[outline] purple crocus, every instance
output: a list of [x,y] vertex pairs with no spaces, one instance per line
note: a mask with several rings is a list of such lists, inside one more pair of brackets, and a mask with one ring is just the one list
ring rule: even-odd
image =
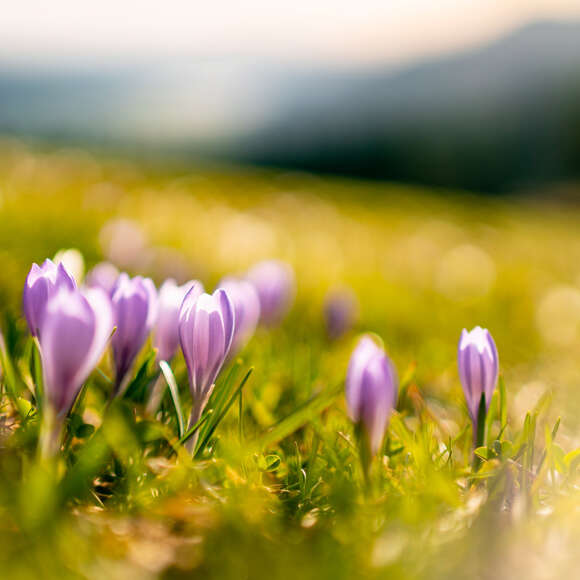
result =
[[478,412],[482,395],[485,395],[486,413],[489,408],[493,392],[497,384],[499,371],[499,362],[497,349],[494,341],[487,329],[477,326],[469,332],[463,328],[458,347],[458,370],[473,427],[474,444],[484,444],[477,441],[478,421]]
[[131,278],[125,273],[121,273],[117,281],[111,299],[116,330],[112,338],[113,355],[116,372],[116,381],[115,390],[117,394],[124,389],[127,375],[134,361],[144,344],[156,320],[157,308],[157,296],[155,287],[151,279],[138,276]]
[[197,281],[190,281],[178,287],[174,279],[168,279],[162,285],[159,290],[158,299],[158,313],[154,333],[153,344],[158,350],[158,359],[168,361],[172,359],[176,352],[179,346],[179,331],[178,329],[180,308],[186,295],[191,289],[195,289],[191,297],[203,294],[203,287],[201,283]]
[[279,323],[291,307],[295,292],[295,282],[294,273],[290,265],[284,262],[276,260],[267,260],[254,265],[247,273],[247,279],[255,286],[260,302],[260,321],[265,325],[270,326]]
[[87,273],[85,281],[86,286],[93,288],[97,287],[103,289],[107,294],[111,295],[115,287],[119,274],[118,270],[111,262],[101,262],[97,264]]
[[87,290],[83,295],[79,290],[62,287],[49,298],[40,329],[40,346],[43,368],[45,397],[56,416],[62,418],[71,408],[84,382],[100,360],[111,334],[113,327],[113,317],[110,302],[105,293],[99,289]]
[[[215,381],[227,356],[233,340],[235,325],[235,316],[234,307],[226,291],[218,288],[212,295],[205,293],[198,295],[197,290],[194,286],[185,297],[179,315],[179,337],[188,372],[193,404],[190,420],[190,427],[198,421],[210,395]],[[195,446],[195,437],[188,441],[190,450]]]
[[219,286],[225,290],[233,303],[235,314],[235,325],[234,336],[230,351],[230,355],[234,355],[245,346],[254,333],[260,317],[260,302],[255,286],[246,280],[237,279],[232,277],[227,277],[220,282]]
[[26,278],[23,294],[23,309],[30,331],[33,336],[38,336],[41,328],[44,315],[49,299],[57,293],[62,287],[72,291],[77,288],[73,277],[68,273],[63,264],[56,264],[47,258],[42,265],[33,264]]
[[348,289],[338,289],[332,291],[327,294],[324,305],[324,314],[327,333],[330,339],[338,339],[351,329],[356,320],[358,311],[358,302],[353,292]]
[[347,373],[346,384],[346,397],[349,414],[353,422],[362,426],[366,433],[371,454],[376,454],[382,442],[387,426],[390,415],[396,403],[397,392],[396,375],[392,363],[382,348],[381,349],[369,335],[361,338],[351,356]]

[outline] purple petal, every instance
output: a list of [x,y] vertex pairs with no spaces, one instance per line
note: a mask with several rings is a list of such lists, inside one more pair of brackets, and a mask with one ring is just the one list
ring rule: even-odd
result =
[[96,326],[96,315],[87,301],[79,292],[62,289],[49,302],[41,330],[41,348],[46,396],[58,414],[64,414],[69,410],[83,383],[92,369],[91,351],[95,336]]

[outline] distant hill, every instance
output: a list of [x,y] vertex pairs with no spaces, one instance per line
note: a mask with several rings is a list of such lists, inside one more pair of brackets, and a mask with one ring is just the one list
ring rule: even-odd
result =
[[308,94],[288,108],[282,118],[242,144],[247,159],[255,162],[411,182],[492,192],[503,191],[580,176],[580,24],[543,23],[527,27],[489,46],[460,55],[437,60],[387,74],[375,73],[345,79],[345,87],[327,101],[310,99]]
[[0,69],[0,132],[103,144],[122,144],[186,155],[207,155],[253,163],[490,192],[500,192],[580,177],[580,23],[543,22],[525,27],[485,47],[395,70],[374,69],[348,70],[313,68],[231,59],[183,60],[87,71],[70,71],[57,74]]

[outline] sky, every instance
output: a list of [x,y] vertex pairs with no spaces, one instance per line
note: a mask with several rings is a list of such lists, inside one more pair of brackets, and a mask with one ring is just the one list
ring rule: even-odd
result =
[[157,0],[98,0],[91,3],[77,0],[19,0],[5,3],[0,18],[0,63],[14,65],[59,66],[146,60],[155,57],[237,55],[297,62],[306,62],[349,66],[382,63],[402,63],[485,43],[513,29],[539,19],[580,19],[580,0],[295,0],[283,2],[275,0]]

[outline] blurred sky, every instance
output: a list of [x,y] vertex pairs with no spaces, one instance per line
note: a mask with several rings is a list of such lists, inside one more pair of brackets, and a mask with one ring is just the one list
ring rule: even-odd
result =
[[18,0],[4,5],[0,19],[0,64],[19,67],[23,65],[52,66],[79,66],[181,55],[202,56],[235,55],[293,61],[351,66],[359,64],[401,63],[486,42],[516,27],[538,19],[553,18],[576,18],[580,16],[580,0],[294,0],[288,3],[269,0],[170,0],[158,1],[136,0],[101,0],[89,3],[76,0]]

